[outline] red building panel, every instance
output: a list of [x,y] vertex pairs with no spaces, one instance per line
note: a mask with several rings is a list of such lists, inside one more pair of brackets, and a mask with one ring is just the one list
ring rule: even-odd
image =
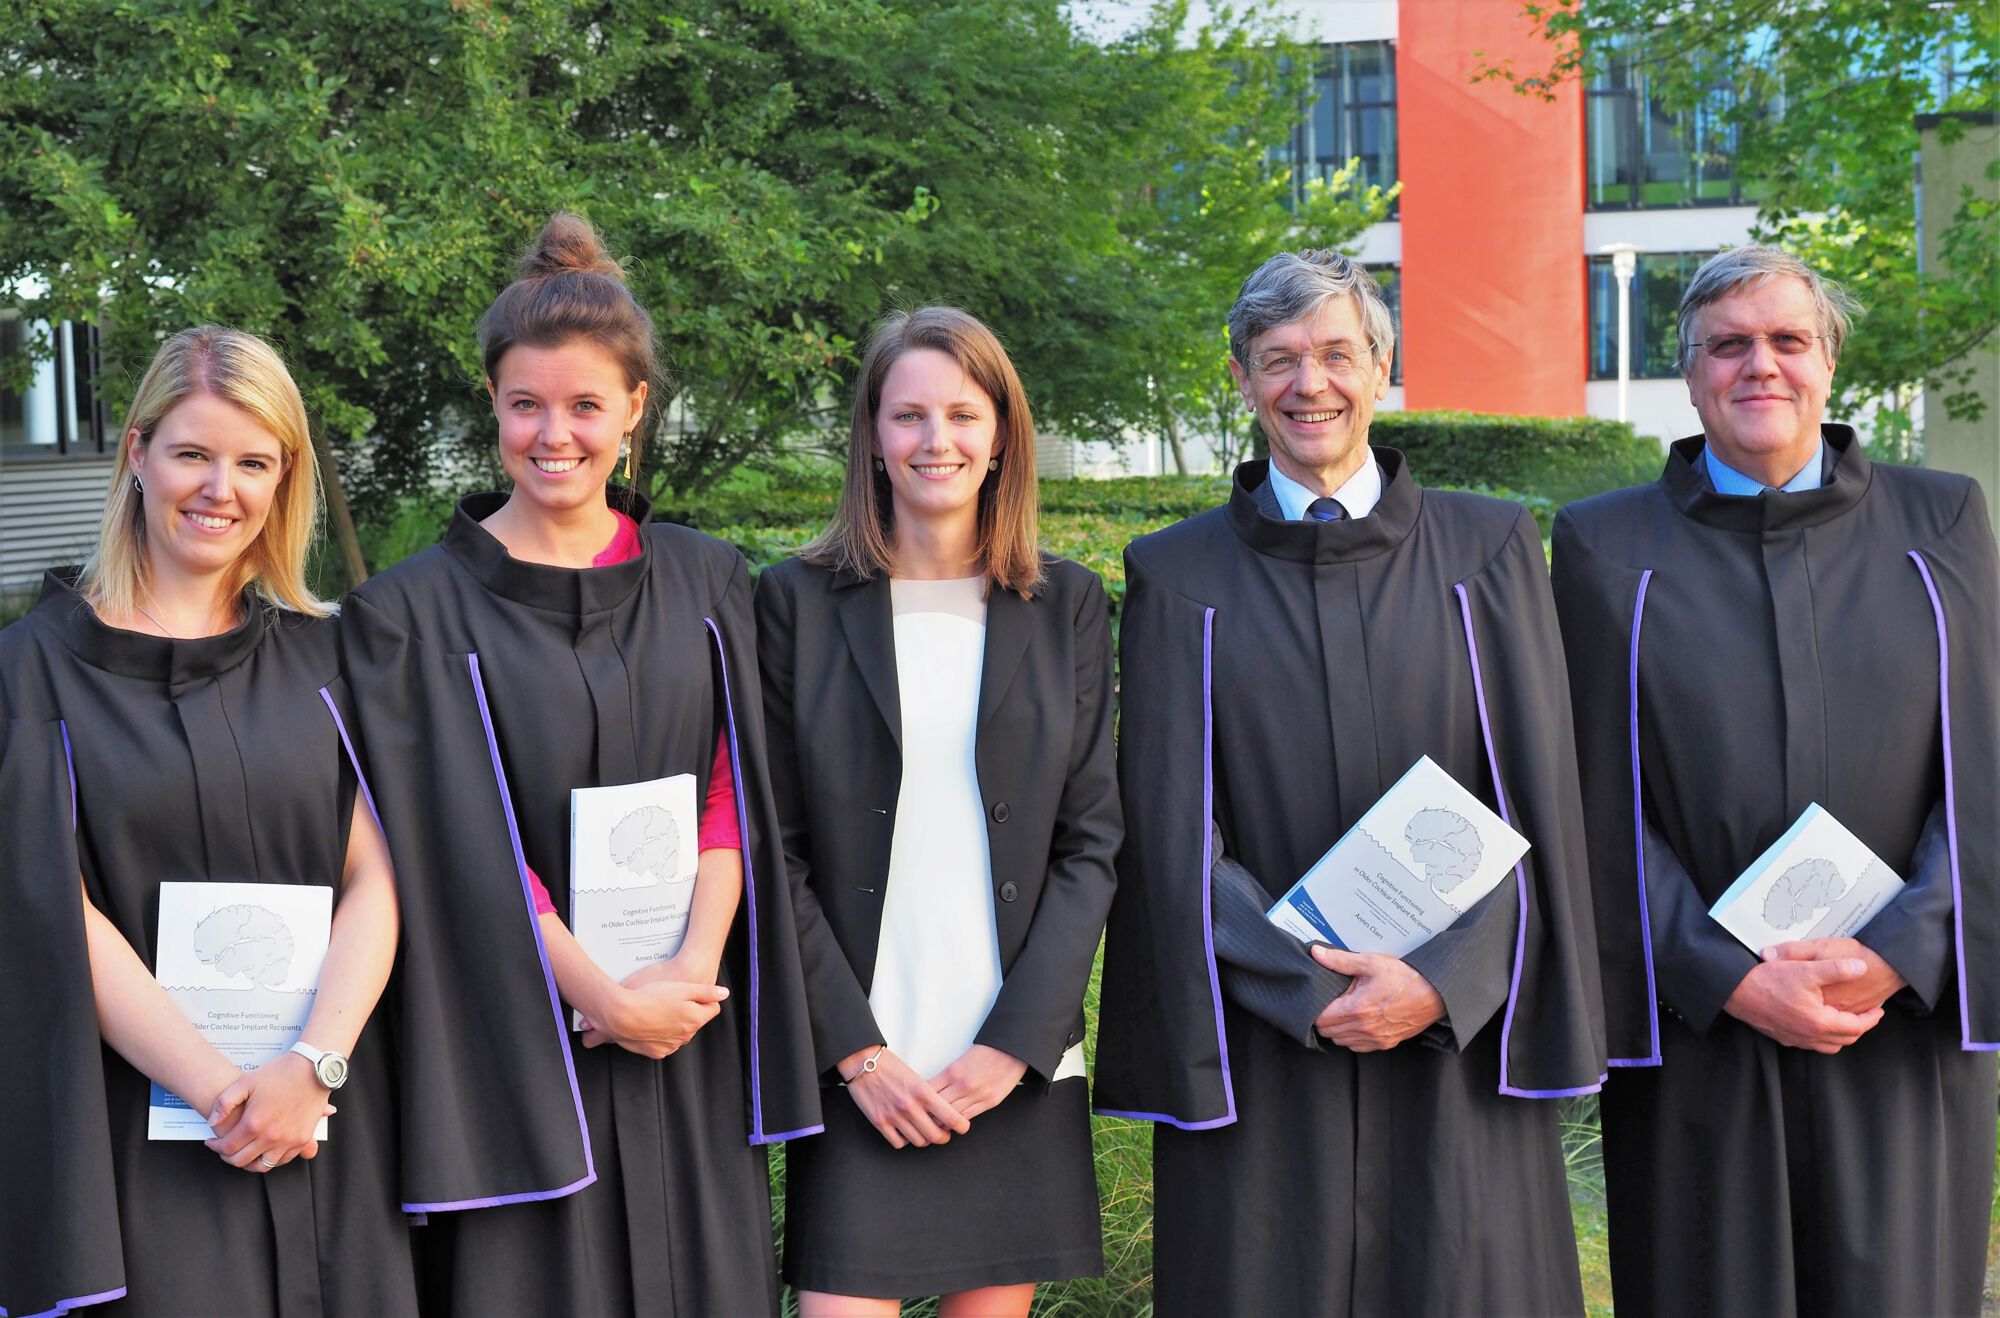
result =
[[1537,415],[1579,415],[1585,411],[1586,292],[1583,246],[1583,95],[1573,79],[1550,102],[1517,93],[1504,82],[1469,80],[1479,63],[1511,60],[1518,70],[1546,68],[1552,49],[1530,31],[1517,0],[1401,0],[1398,49],[1403,335],[1408,345],[1405,406]]

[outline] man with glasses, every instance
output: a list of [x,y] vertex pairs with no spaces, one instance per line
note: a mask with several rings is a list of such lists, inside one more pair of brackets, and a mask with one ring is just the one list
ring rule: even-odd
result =
[[[1570,668],[1612,1062],[1602,1107],[1616,1309],[1625,1314],[1975,1314],[1980,1308],[1994,1164],[2000,956],[2000,568],[1981,490],[1964,476],[1869,463],[1853,428],[1822,420],[1848,322],[1846,297],[1792,255],[1749,245],[1717,255],[1696,273],[1679,307],[1680,365],[1704,433],[1675,443],[1659,481],[1570,506],[1555,525],[1554,581]],[[1849,928],[1823,893],[1769,946],[1746,947],[1709,915],[1710,908],[1816,802],[1907,882],[1877,915]]]
[[[1582,1308],[1556,1108],[1547,1098],[1596,1090],[1605,1057],[1563,662],[1537,525],[1522,508],[1498,500],[1419,488],[1400,453],[1368,445],[1371,410],[1387,389],[1395,335],[1378,286],[1361,267],[1334,252],[1281,253],[1248,277],[1230,314],[1231,369],[1269,442],[1270,459],[1239,466],[1228,503],[1128,546],[1122,632],[1120,783],[1129,823],[1105,954],[1096,1098],[1101,1112],[1156,1121],[1154,1262],[1158,1314],[1580,1313]],[[1490,893],[1405,957],[1302,943],[1267,920],[1266,910],[1426,754],[1529,839],[1533,849]]]

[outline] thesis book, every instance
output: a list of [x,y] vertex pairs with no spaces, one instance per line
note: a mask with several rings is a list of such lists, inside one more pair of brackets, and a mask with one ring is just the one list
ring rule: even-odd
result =
[[[695,776],[680,774],[643,782],[572,790],[570,927],[581,948],[612,978],[621,981],[639,969],[672,957],[685,937],[697,871],[699,850]],[[573,1022],[581,1029],[581,1015],[573,1013]]]
[[[299,1039],[316,998],[317,981],[329,946],[333,890],[329,886],[222,882],[165,882],[161,883],[155,977],[179,1009],[208,1042],[247,1073],[282,1055]],[[149,1140],[204,1140],[214,1137],[205,1116],[155,1082],[151,1087],[147,1126]],[[327,1139],[327,1122],[322,1118],[315,1138]]]
[[1852,935],[1885,906],[1904,885],[1904,881],[1824,808],[1814,802],[1717,900],[1708,913],[1754,953],[1781,942]]
[[1307,943],[1323,942],[1352,951],[1406,955],[1446,928],[1494,888],[1530,849],[1527,841],[1427,756],[1420,758],[1267,913],[1272,922]]

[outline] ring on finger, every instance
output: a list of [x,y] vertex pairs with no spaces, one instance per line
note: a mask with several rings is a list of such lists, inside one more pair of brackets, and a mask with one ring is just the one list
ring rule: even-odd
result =
[[271,1160],[267,1155],[261,1153],[256,1161],[267,1170],[275,1170],[280,1164]]

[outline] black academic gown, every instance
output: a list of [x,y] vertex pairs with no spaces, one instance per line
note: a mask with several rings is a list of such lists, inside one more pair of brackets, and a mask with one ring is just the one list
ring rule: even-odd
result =
[[[2000,772],[2000,567],[1979,487],[1960,475],[1869,464],[1850,427],[1827,425],[1828,479],[1818,490],[1745,499],[1716,495],[1705,474],[1700,437],[1676,443],[1661,480],[1566,508],[1555,526],[1554,581],[1570,662],[1614,1073],[1602,1099],[1615,1297],[1620,1314],[1974,1314],[1980,1307],[1993,1171],[2000,1002],[1997,777]],[[1872,1032],[1835,1056],[1784,1047],[1722,1012],[1725,1001],[1756,960],[1705,911],[1812,802],[1819,802],[1909,883],[1858,935],[1910,981]]]
[[[640,558],[580,571],[517,562],[479,524],[503,496],[466,499],[441,544],[372,579],[350,599],[343,618],[365,767],[382,808],[404,900],[406,992],[402,1000],[413,1136],[404,1196],[430,1215],[424,1249],[440,1312],[704,1315],[777,1311],[765,1145],[819,1129],[817,1092],[795,935],[764,760],[749,578],[740,554],[683,526],[652,524],[644,502],[615,489],[610,497],[642,526]],[[719,976],[732,994],[719,1015],[670,1058],[655,1062],[611,1045],[585,1050],[574,1037],[547,965],[522,866],[538,874],[568,919],[570,790],[693,773],[704,796],[719,732],[732,752],[744,846],[745,890]]]
[[161,881],[340,883],[356,787],[324,689],[338,686],[332,624],[270,610],[246,596],[246,622],[224,635],[180,642],[103,626],[73,590],[73,571],[48,574],[40,601],[26,618],[0,633],[0,784],[7,828],[0,863],[0,990],[6,996],[0,1074],[0,1311],[21,1315],[92,1305],[91,1313],[143,1315],[234,1314],[294,1318],[416,1313],[409,1232],[396,1200],[393,1058],[371,1023],[352,1050],[354,1070],[318,1155],[260,1175],[229,1167],[199,1141],[148,1141],[149,1081],[99,1040],[78,883],[148,965],[153,964]]
[[[1396,451],[1377,449],[1386,487],[1372,516],[1329,524],[1278,521],[1261,462],[1239,467],[1229,504],[1132,543],[1127,549],[1119,768],[1128,826],[1107,938],[1097,1082],[1099,1112],[1156,1120],[1156,1304],[1164,1314],[1580,1313],[1582,1304],[1554,1103],[1522,1100],[1595,1091],[1604,1056],[1563,665],[1537,530],[1524,510],[1495,500],[1417,488]],[[1357,1054],[1318,1040],[1310,1017],[1345,985],[1320,971],[1300,945],[1279,943],[1292,969],[1275,971],[1261,913],[1425,753],[1509,820],[1534,848],[1514,874],[1410,960],[1440,989],[1450,1025],[1384,1053]],[[1255,877],[1248,901],[1234,901],[1217,844]],[[1274,1008],[1270,979],[1290,973],[1304,1009]]]

